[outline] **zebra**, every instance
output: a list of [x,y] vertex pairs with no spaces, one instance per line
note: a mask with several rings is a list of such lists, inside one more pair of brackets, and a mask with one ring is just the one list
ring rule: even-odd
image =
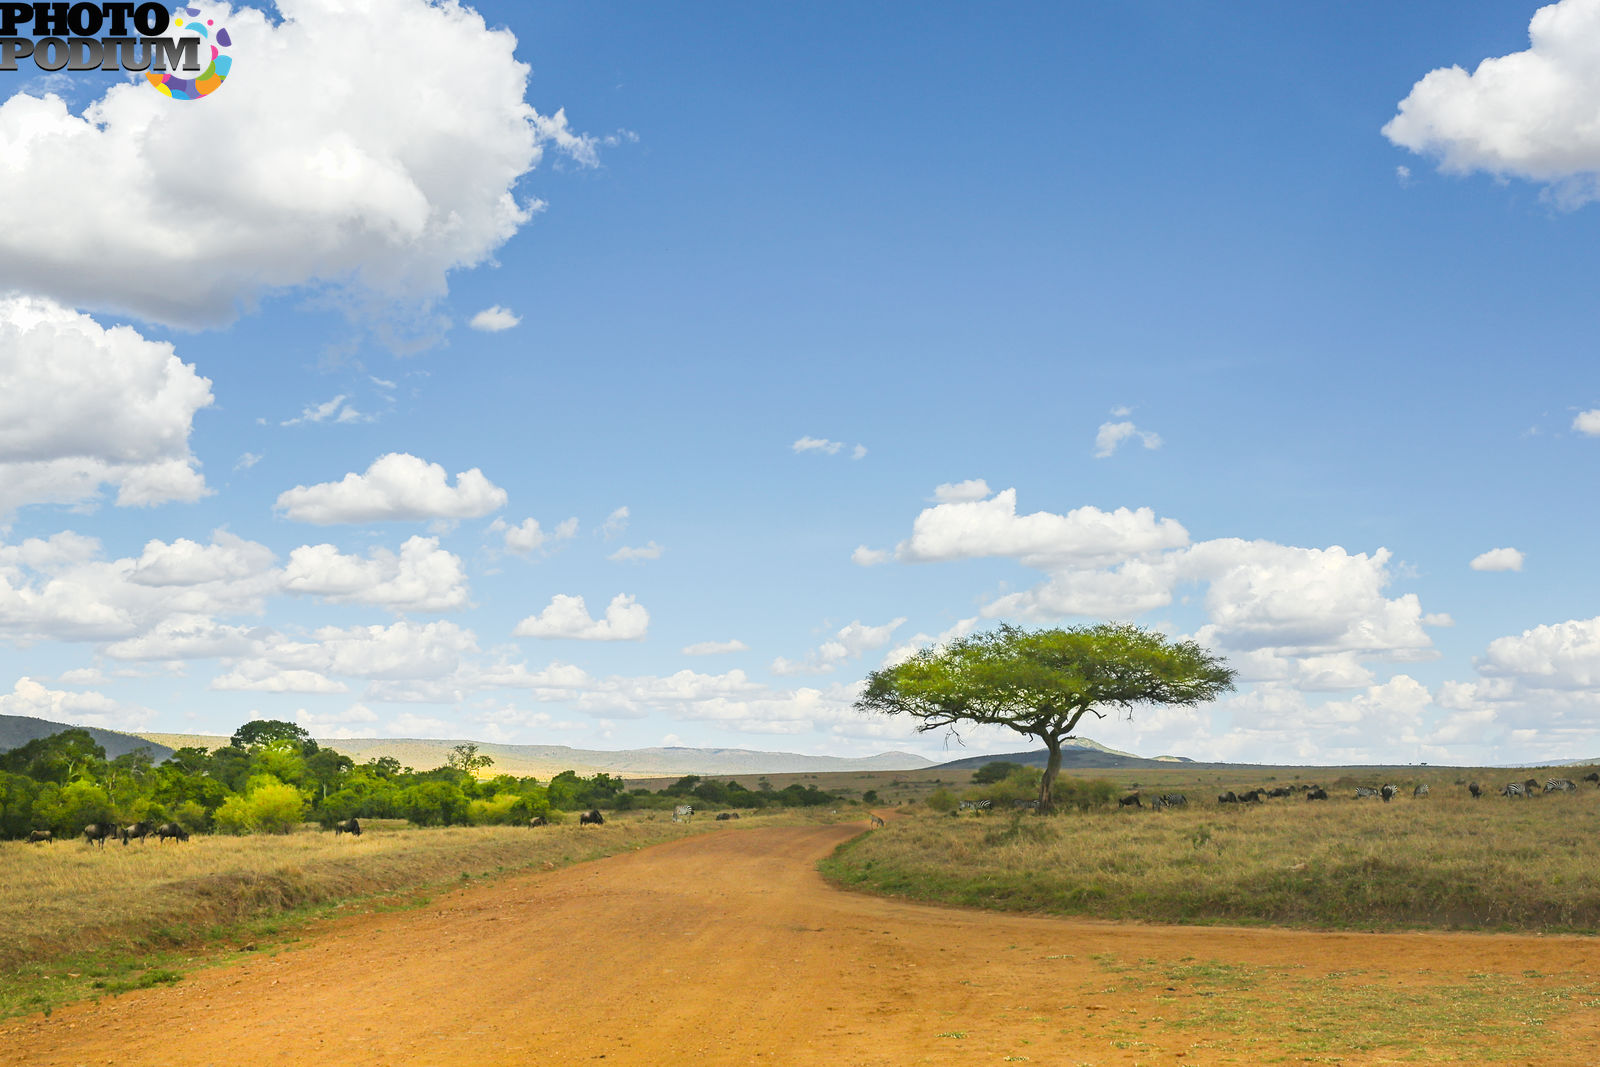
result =
[[1555,778],[1551,778],[1544,784],[1543,792],[1547,793],[1554,792],[1576,792],[1576,783],[1567,779]]
[[1386,783],[1380,790],[1381,797],[1384,803],[1390,802],[1397,793],[1396,787],[1391,784]]
[[1429,786],[1424,783],[1416,786],[1413,792],[1414,799],[1429,796]]
[[875,813],[870,813],[870,826],[873,828],[881,828],[886,826],[886,821],[880,816]]
[[1361,799],[1380,796],[1380,789],[1363,786],[1357,786],[1355,792],[1356,799]]
[[1521,797],[1525,798],[1529,795],[1525,784],[1520,782],[1513,782],[1505,785],[1500,794],[1509,797]]
[[687,821],[694,813],[693,805],[683,804],[675,806],[672,817],[673,822]]
[[959,809],[965,811],[969,810],[978,813],[992,809],[992,799],[981,799],[979,800],[964,800],[959,802]]

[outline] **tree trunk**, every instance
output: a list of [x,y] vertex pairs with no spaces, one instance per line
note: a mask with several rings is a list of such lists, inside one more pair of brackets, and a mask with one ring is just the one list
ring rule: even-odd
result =
[[1053,735],[1045,735],[1043,739],[1049,751],[1048,761],[1040,781],[1038,803],[1041,814],[1054,812],[1053,784],[1059,772],[1062,758],[1061,739]]

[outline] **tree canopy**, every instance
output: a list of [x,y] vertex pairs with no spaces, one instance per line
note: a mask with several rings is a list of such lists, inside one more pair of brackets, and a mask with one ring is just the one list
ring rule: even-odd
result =
[[1039,810],[1054,810],[1052,787],[1060,768],[1062,742],[1075,733],[1086,714],[1100,719],[1116,711],[1131,716],[1134,706],[1148,704],[1189,706],[1208,701],[1233,688],[1234,671],[1219,657],[1191,641],[1176,642],[1132,624],[1108,623],[1091,626],[1033,631],[1010,625],[960,639],[942,648],[925,648],[905,662],[869,673],[856,707],[863,711],[914,716],[919,732],[973,725],[999,725],[1040,739],[1049,751],[1048,763],[1039,783]]

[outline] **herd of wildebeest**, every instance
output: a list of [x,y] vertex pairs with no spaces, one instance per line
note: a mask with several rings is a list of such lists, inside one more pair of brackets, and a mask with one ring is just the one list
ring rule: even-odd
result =
[[[1227,791],[1216,796],[1218,804],[1242,804],[1259,803],[1268,798],[1282,798],[1303,794],[1308,801],[1330,799],[1327,790],[1315,784],[1297,784],[1253,789],[1243,792]],[[1541,785],[1537,778],[1506,783],[1499,791],[1501,796],[1526,798],[1549,793],[1578,791],[1577,782],[1563,778],[1549,778]],[[1386,783],[1380,786],[1356,786],[1353,793],[1356,799],[1379,798],[1386,803],[1394,799],[1400,791],[1395,785]],[[1180,792],[1156,795],[1148,806],[1156,809],[1188,806],[1188,798]],[[1119,798],[1119,808],[1146,807],[1139,791],[1135,790]],[[1478,781],[1469,781],[1465,788],[1473,799],[1481,797],[1487,790]],[[1415,798],[1428,797],[1431,789],[1426,783],[1416,785],[1412,792]],[[1580,779],[1600,786],[1600,772],[1590,772]]]
[[[155,836],[161,845],[171,838],[175,842],[187,842],[191,835],[177,822],[164,823],[158,826],[152,822],[140,821],[125,826],[104,822],[92,823],[84,827],[81,833],[87,843],[103,849],[107,839],[120,841],[124,846],[137,839],[142,845],[148,837]],[[332,827],[336,836],[348,833],[359,838],[363,831],[357,817],[335,822]],[[31,843],[53,843],[56,837],[50,829],[41,829],[30,832],[25,841]],[[603,825],[605,821],[598,808],[579,814],[579,825]],[[549,821],[543,816],[534,816],[526,824],[531,828],[546,826]],[[717,819],[738,818],[736,814],[718,814]]]

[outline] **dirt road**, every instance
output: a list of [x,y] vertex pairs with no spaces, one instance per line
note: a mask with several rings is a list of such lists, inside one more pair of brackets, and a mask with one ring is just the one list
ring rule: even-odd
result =
[[[417,911],[353,917],[278,955],[195,972],[176,984],[0,1024],[0,1062],[11,1064],[393,1064],[790,1064],[794,1065],[1260,1063],[1276,1059],[1379,1063],[1402,1059],[1402,1050],[1334,1046],[1326,1056],[1289,1052],[1280,1041],[1305,1032],[1308,1015],[1267,995],[1226,1004],[1267,979],[1337,983],[1351,973],[1417,988],[1458,986],[1480,973],[1580,977],[1594,972],[1594,942],[1588,939],[1437,935],[1323,935],[1280,931],[1126,926],[998,915],[911,905],[831,890],[814,871],[814,863],[861,825],[729,829],[594,863],[462,888]],[[1576,1006],[1549,1022],[1558,1040],[1544,1064],[1597,1062],[1600,1010]],[[1432,1039],[1420,1031],[1413,1051]]]

